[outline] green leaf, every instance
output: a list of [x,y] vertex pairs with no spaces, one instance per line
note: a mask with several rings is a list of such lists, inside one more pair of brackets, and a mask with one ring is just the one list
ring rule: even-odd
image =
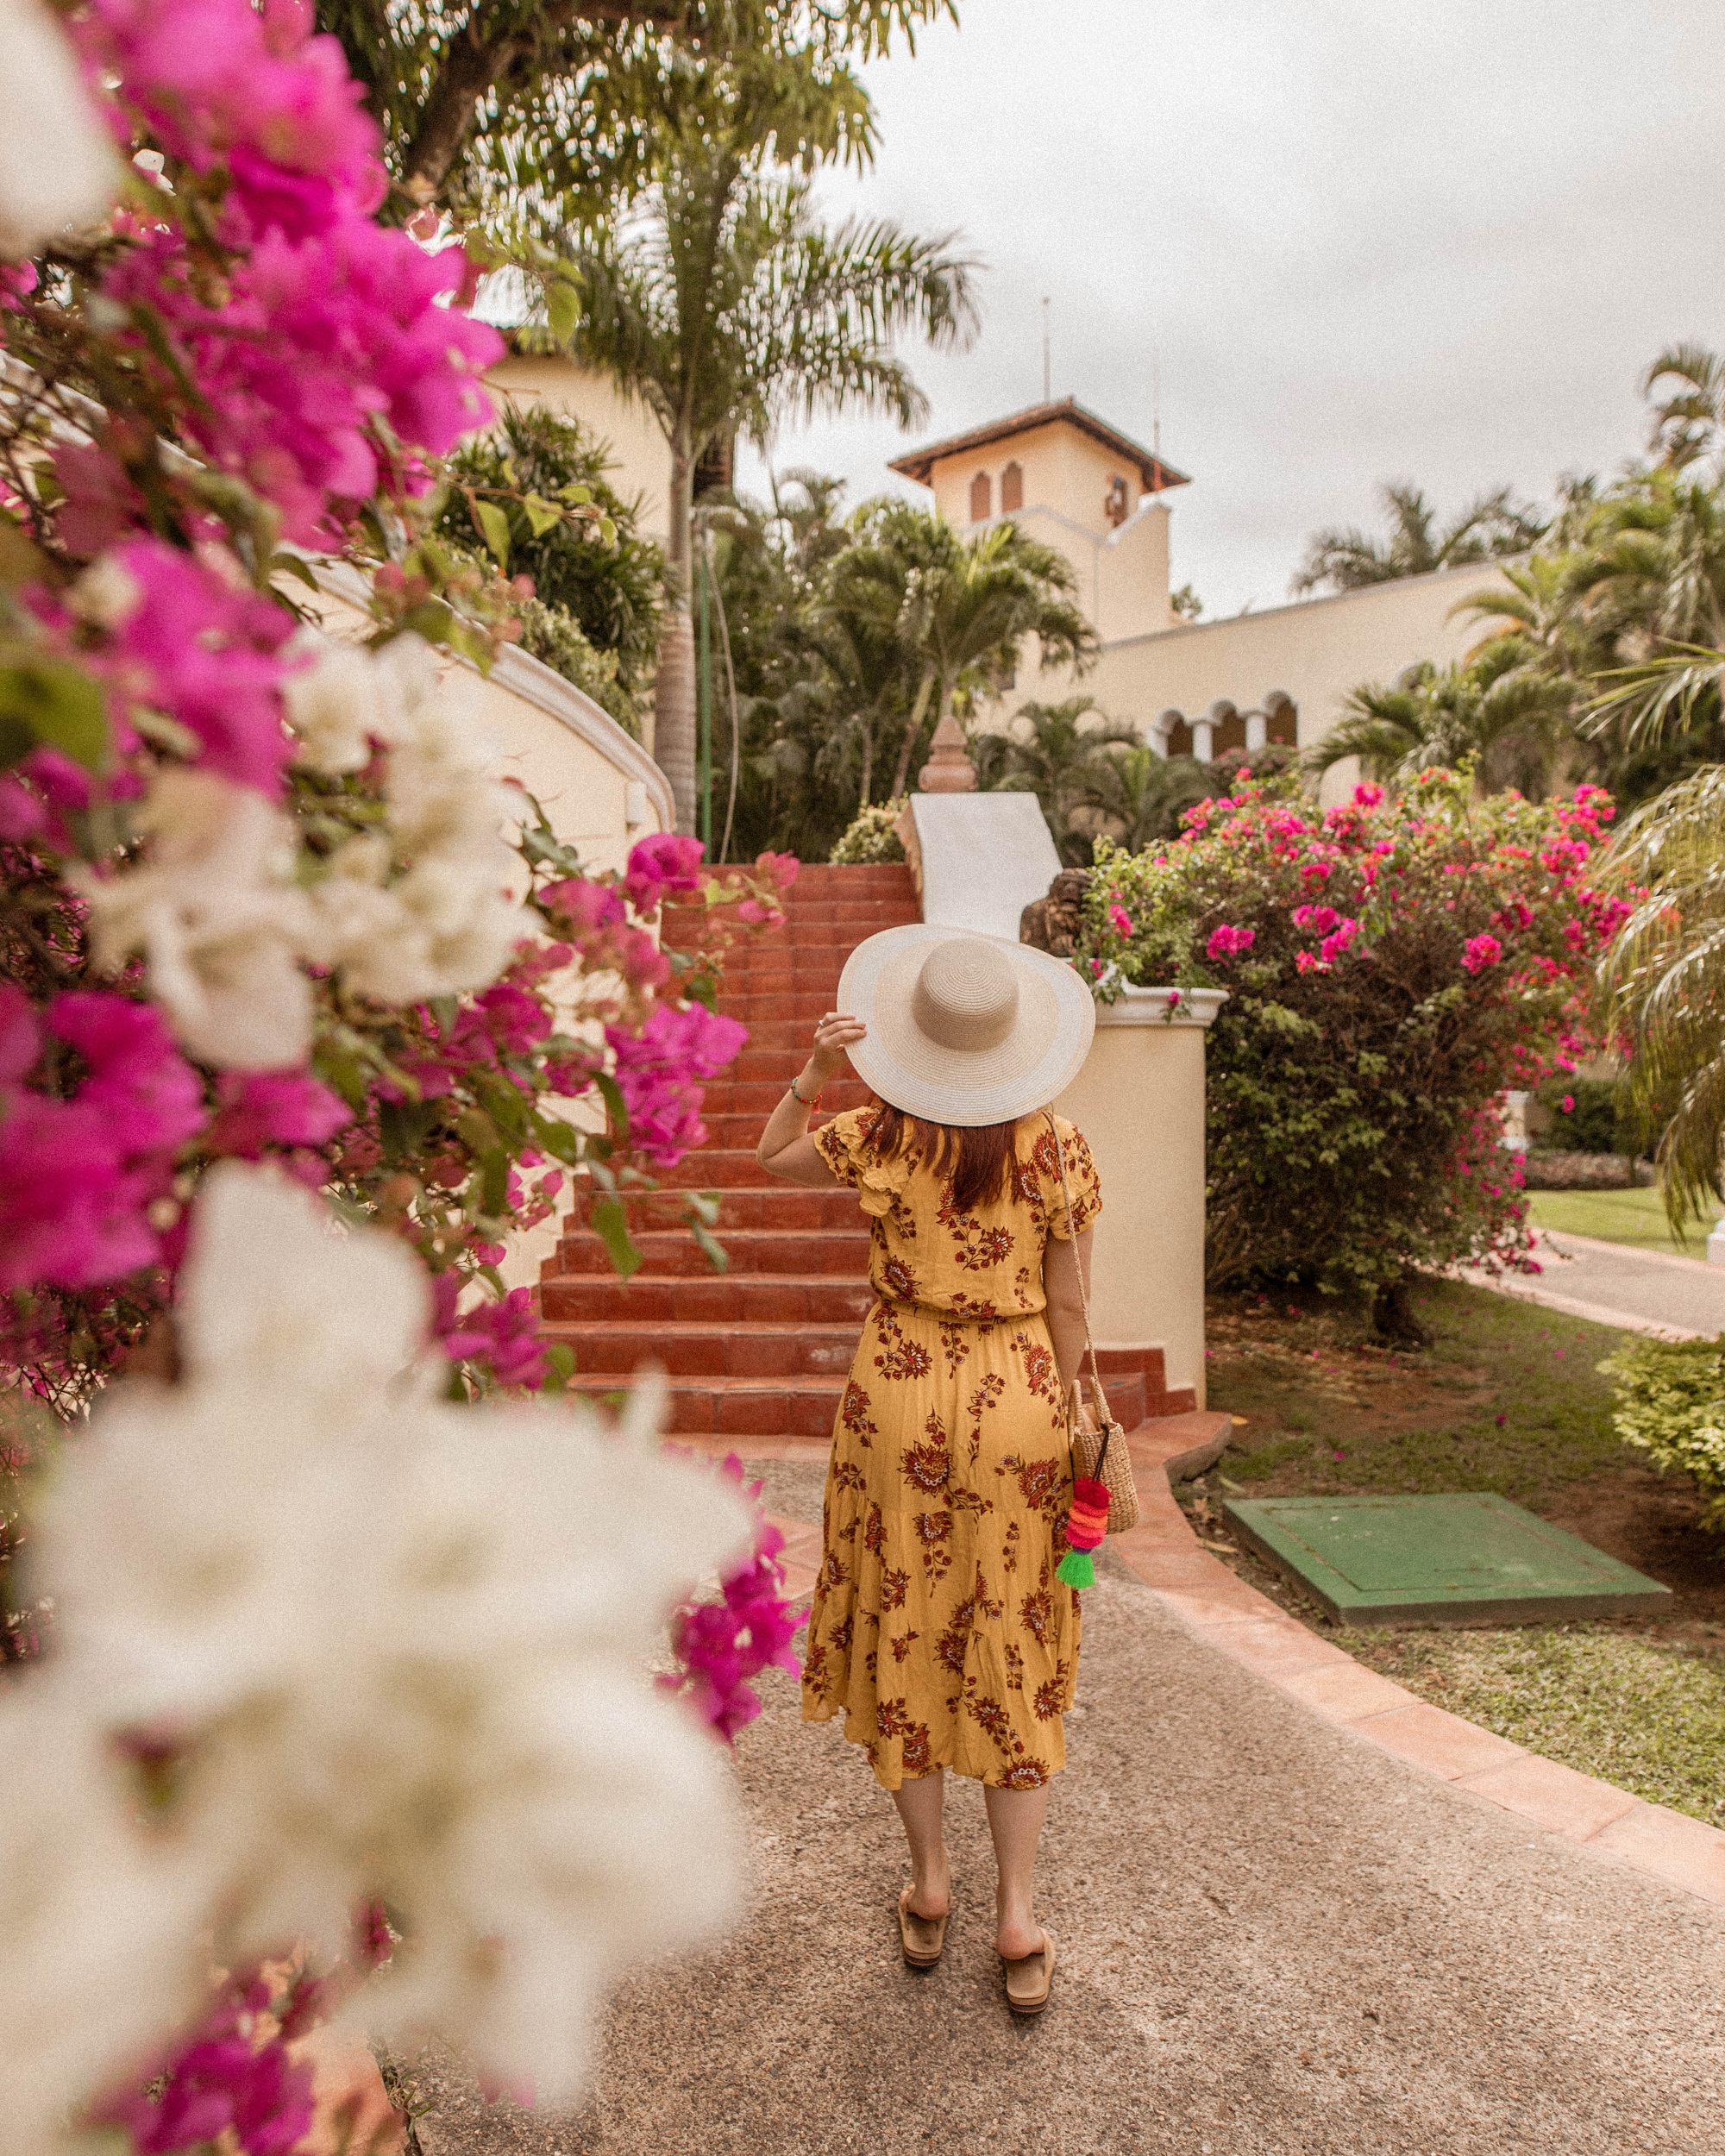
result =
[[523,498],[523,507],[534,537],[539,537],[562,522],[561,512],[536,493],[528,493]]
[[472,512],[489,551],[502,567],[506,567],[510,551],[510,532],[508,517],[498,504],[477,499],[472,503]]
[[605,1244],[616,1273],[624,1280],[630,1278],[645,1260],[629,1236],[625,1210],[621,1202],[614,1199],[605,1199],[592,1206],[590,1225]]
[[570,506],[583,506],[592,504],[593,498],[592,486],[583,483],[571,482],[558,489],[558,498]]
[[548,1373],[541,1388],[547,1395],[559,1395],[565,1392],[576,1367],[574,1350],[566,1343],[555,1342],[546,1344],[545,1352],[548,1366]]
[[91,677],[68,661],[34,658],[0,670],[0,754],[10,763],[37,744],[53,747],[90,771],[97,771],[105,761],[108,749],[108,729],[101,689]]
[[505,1210],[508,1200],[508,1181],[511,1163],[508,1152],[499,1148],[486,1155],[481,1163],[482,1180],[481,1209],[487,1217],[500,1218]]
[[568,345],[580,324],[581,310],[581,297],[579,284],[566,274],[549,280],[545,290],[548,326],[559,345]]
[[291,576],[300,581],[315,592],[320,590],[316,576],[310,565],[303,557],[292,552],[279,551],[272,556],[268,565],[268,573],[273,578],[279,575]]
[[691,1222],[691,1230],[695,1240],[707,1257],[714,1270],[722,1273],[728,1270],[728,1254],[707,1229],[698,1222]]

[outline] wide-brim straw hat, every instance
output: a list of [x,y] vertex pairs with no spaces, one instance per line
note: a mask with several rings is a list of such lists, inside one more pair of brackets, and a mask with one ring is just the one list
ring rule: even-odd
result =
[[1031,947],[930,924],[915,924],[878,932],[853,950],[841,974],[836,1007],[865,1022],[868,1037],[849,1051],[854,1071],[881,1099],[922,1119],[961,1128],[1014,1121],[1048,1105],[1073,1081],[1086,1059],[1095,1030],[1095,1010],[1090,990],[1070,965]]

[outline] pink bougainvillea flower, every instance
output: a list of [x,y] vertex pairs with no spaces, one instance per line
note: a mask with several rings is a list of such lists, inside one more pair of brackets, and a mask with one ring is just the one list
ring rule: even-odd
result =
[[1116,903],[1110,907],[1108,916],[1109,924],[1118,935],[1129,940],[1135,933],[1134,925],[1130,917],[1122,906]]
[[434,1326],[442,1351],[453,1362],[473,1362],[488,1368],[499,1384],[510,1388],[538,1389],[543,1386],[549,1367],[532,1290],[525,1286],[511,1291],[499,1300],[484,1300],[459,1314],[455,1307],[465,1282],[453,1269],[437,1275],[434,1282]]
[[648,915],[656,910],[667,893],[693,892],[699,887],[699,872],[706,848],[699,838],[662,832],[637,842],[628,857],[623,888],[629,902],[637,913]]
[[1377,784],[1365,783],[1355,786],[1352,797],[1353,804],[1362,809],[1374,808],[1381,805],[1384,798],[1383,788]]
[[697,1003],[676,1007],[659,1003],[638,1034],[607,1026],[606,1038],[615,1058],[615,1079],[629,1116],[629,1143],[660,1166],[672,1167],[707,1135],[699,1118],[702,1095],[700,1081],[715,1075],[733,1060],[748,1037],[746,1030],[734,1019],[711,1012]]
[[223,1073],[217,1083],[217,1112],[202,1142],[210,1152],[250,1160],[259,1159],[270,1146],[320,1146],[354,1121],[353,1112],[339,1096],[304,1071],[229,1071]]
[[[779,1666],[795,1677],[800,1666],[791,1644],[800,1620],[794,1606],[784,1597],[783,1534],[762,1515],[750,1556],[721,1576],[719,1601],[687,1604],[672,1620],[672,1646],[682,1671],[658,1680],[664,1689],[682,1693],[713,1731],[728,1743],[761,1713],[761,1702],[753,1683],[769,1667]],[[743,1477],[741,1462],[733,1453],[722,1463],[720,1472],[740,1484]],[[762,1485],[756,1482],[746,1492],[758,1505]]]
[[[163,1247],[148,1211],[172,1187],[174,1152],[205,1120],[202,1088],[192,1069],[179,1056],[156,1009],[118,995],[78,992],[62,994],[41,1015],[11,984],[0,984],[0,1290],[36,1282],[68,1288],[120,1278],[157,1259]],[[70,1098],[51,1096],[24,1083],[52,1037],[74,1050],[85,1067],[84,1081]]]
[[136,538],[104,558],[129,596],[105,623],[106,642],[79,657],[105,683],[121,747],[133,739],[127,715],[134,706],[147,706],[172,718],[195,738],[200,766],[269,795],[278,794],[291,746],[285,727],[279,686],[293,662],[281,655],[295,625],[285,609],[248,590],[235,588],[195,558],[154,538]]
[[1465,946],[1461,962],[1465,970],[1476,974],[1496,963],[1502,956],[1502,946],[1496,937],[1485,933],[1468,939]]
[[1561,1112],[1566,1114],[1572,1112],[1575,1106],[1574,1095],[1566,1094],[1562,1099],[1559,1105]]
[[1241,954],[1251,949],[1256,940],[1256,930],[1223,924],[1212,931],[1206,946],[1207,956],[1214,961]]

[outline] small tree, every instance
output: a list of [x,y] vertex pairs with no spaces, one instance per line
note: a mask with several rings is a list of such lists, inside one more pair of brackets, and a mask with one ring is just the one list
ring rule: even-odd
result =
[[1457,774],[1429,771],[1397,799],[1364,786],[1348,805],[1320,814],[1288,784],[1257,784],[1189,812],[1179,843],[1132,857],[1101,842],[1079,956],[1106,999],[1132,982],[1219,987],[1228,993],[1208,1039],[1209,1268],[1219,1285],[1261,1276],[1369,1294],[1381,1331],[1413,1333],[1405,1289],[1414,1270],[1465,1261],[1525,1267],[1528,1244],[1514,1156],[1502,1150],[1495,1099],[1508,1087],[1529,1087],[1580,1055],[1589,966],[1626,911],[1593,886],[1590,865],[1612,808],[1596,788],[1543,807],[1511,794],[1479,804]]
[[1381,540],[1354,527],[1323,529],[1312,536],[1305,561],[1289,585],[1295,596],[1327,589],[1339,592],[1462,565],[1484,562],[1525,552],[1539,541],[1547,525],[1531,505],[1516,505],[1508,486],[1478,498],[1440,528],[1435,510],[1418,488],[1408,482],[1391,482],[1378,490],[1386,515],[1387,536]]

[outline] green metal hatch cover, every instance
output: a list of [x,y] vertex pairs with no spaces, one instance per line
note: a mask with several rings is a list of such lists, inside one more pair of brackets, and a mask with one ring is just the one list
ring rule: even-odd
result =
[[1316,1598],[1332,1617],[1342,1622],[1470,1624],[1552,1621],[1670,1606],[1671,1590],[1502,1497],[1485,1492],[1436,1495],[1226,1500],[1223,1515],[1242,1540]]

